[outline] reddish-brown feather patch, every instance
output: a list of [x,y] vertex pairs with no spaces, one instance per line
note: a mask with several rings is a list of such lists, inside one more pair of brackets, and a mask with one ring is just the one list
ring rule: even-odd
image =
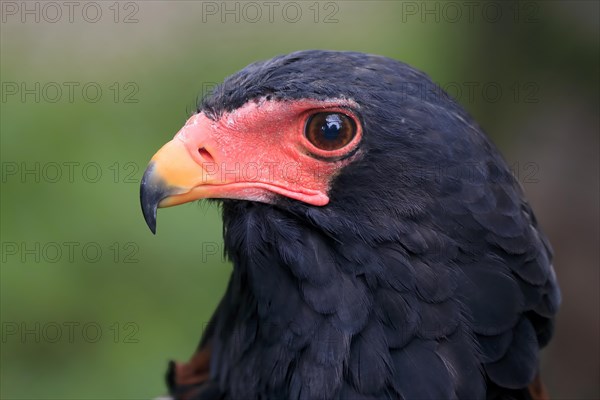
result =
[[530,394],[534,400],[549,400],[550,398],[542,382],[539,374],[537,374],[533,382],[529,386],[529,390]]
[[198,350],[188,362],[181,363],[179,362],[172,362],[168,374],[168,379],[171,392],[177,393],[176,399],[187,400],[196,398],[202,390],[202,383],[209,381],[209,367],[212,349],[209,343]]

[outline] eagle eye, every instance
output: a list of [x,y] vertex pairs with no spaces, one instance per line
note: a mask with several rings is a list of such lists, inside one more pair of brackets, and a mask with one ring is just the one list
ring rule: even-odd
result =
[[342,113],[323,112],[311,115],[306,122],[305,131],[305,135],[312,145],[322,150],[328,151],[332,151],[340,149],[349,144],[355,136],[357,131],[356,125],[353,119]]

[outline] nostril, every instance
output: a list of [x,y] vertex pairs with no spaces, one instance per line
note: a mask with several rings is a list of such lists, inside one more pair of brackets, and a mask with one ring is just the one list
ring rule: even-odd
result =
[[201,158],[206,162],[210,162],[210,163],[214,162],[214,159],[208,150],[207,150],[203,147],[202,147],[198,149],[198,152]]

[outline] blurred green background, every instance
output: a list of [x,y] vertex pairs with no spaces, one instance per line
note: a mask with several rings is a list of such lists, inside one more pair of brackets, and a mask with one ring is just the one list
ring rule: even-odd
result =
[[564,296],[554,340],[543,355],[543,375],[554,399],[591,399],[600,397],[599,341],[598,168],[599,50],[598,1],[574,1],[469,3],[368,1],[240,3],[178,1],[118,2],[9,2],[3,0],[0,44],[2,93],[0,118],[2,175],[1,188],[1,399],[145,399],[164,393],[163,376],[168,359],[183,360],[190,356],[224,289],[231,267],[222,257],[221,223],[217,209],[203,202],[159,211],[158,235],[153,236],[145,226],[138,203],[138,182],[148,160],[183,124],[201,94],[250,62],[301,49],[315,48],[364,51],[399,59],[427,72],[469,110],[499,146],[519,178],[555,251],[555,266]]

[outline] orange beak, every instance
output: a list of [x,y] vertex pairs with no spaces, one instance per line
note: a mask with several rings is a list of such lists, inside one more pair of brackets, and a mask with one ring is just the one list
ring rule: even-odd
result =
[[211,166],[204,167],[193,160],[188,153],[183,142],[176,137],[160,149],[152,158],[142,178],[140,192],[140,199],[145,220],[152,232],[156,233],[156,226],[157,208],[176,205],[202,198],[211,197],[211,192],[215,191],[215,186],[210,184],[214,181],[209,173]]

